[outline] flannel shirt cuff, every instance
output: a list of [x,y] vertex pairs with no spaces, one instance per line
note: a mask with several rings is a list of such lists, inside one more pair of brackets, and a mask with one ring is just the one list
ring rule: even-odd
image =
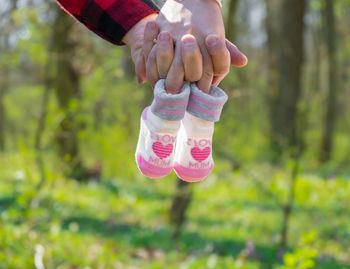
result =
[[[151,14],[159,12],[159,8],[150,0],[111,0],[103,2],[102,0],[78,0],[72,2],[67,0],[57,0],[64,9],[88,28],[104,39],[116,45],[125,45],[122,40],[126,33],[137,23],[145,17]],[[72,4],[78,2],[79,6]]]

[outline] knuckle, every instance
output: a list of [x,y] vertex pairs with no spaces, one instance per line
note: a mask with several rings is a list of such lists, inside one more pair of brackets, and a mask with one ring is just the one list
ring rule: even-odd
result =
[[216,59],[214,63],[213,62],[214,68],[214,74],[217,75],[225,75],[229,73],[230,67],[230,59],[226,57],[225,59],[226,59],[225,61],[220,59]]
[[211,70],[203,70],[202,78],[207,79],[211,79],[214,75],[213,71]]
[[216,50],[216,52],[217,53],[213,54],[216,58],[220,58],[221,60],[222,61],[227,58],[227,54],[228,55],[226,52],[228,51],[224,48],[223,48]]
[[200,80],[202,76],[202,66],[198,66],[197,69],[190,66],[186,68],[185,69],[185,76],[186,80],[190,82],[194,82]]
[[184,61],[192,62],[195,61],[199,61],[201,60],[201,56],[199,52],[197,51],[189,51],[185,53],[184,52],[183,58],[184,56]]
[[223,66],[217,66],[219,67],[215,68],[214,73],[216,76],[221,75],[227,75],[229,72],[229,67]]
[[219,57],[223,59],[225,59],[229,53],[228,51],[223,44],[220,44],[220,45],[214,48],[209,49],[209,53],[213,56]]
[[173,63],[173,68],[175,73],[176,71],[176,74],[183,74],[184,72],[184,68],[182,63],[180,62],[175,61],[177,62]]
[[152,53],[149,53],[147,58],[147,62],[146,66],[149,66],[154,64],[156,59],[156,55],[155,54],[151,52]]
[[195,73],[191,74],[185,74],[185,77],[186,81],[191,82],[195,82],[200,80],[201,76],[201,74],[198,74]]
[[146,30],[144,36],[144,41],[148,43],[146,44],[148,45],[152,44],[154,37],[153,33],[149,31]]

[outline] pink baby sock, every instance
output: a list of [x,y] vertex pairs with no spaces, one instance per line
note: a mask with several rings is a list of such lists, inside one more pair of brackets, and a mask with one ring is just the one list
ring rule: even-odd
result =
[[175,143],[180,125],[185,113],[190,93],[190,86],[185,82],[180,93],[175,95],[166,93],[165,88],[165,80],[161,80],[157,82],[154,91],[154,99],[152,105],[144,110],[141,117],[141,124],[139,138],[135,156],[138,167],[142,174],[151,178],[160,178],[170,174],[173,168],[174,162]]
[[214,122],[219,121],[222,109],[228,97],[224,91],[217,87],[212,86],[209,94],[202,92],[195,84],[191,84],[191,92],[187,109],[187,111],[182,122],[178,136],[175,157],[174,169],[179,178],[189,182],[196,182],[201,180],[210,174],[214,166],[214,162],[212,156],[212,138],[214,131]]

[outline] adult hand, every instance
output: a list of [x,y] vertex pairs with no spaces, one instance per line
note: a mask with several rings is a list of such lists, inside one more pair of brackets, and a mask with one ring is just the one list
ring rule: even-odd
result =
[[[160,78],[166,78],[167,91],[171,93],[178,93],[184,81],[184,72],[183,65],[185,65],[187,70],[186,77],[189,81],[193,82],[200,79],[202,72],[202,57],[195,38],[190,35],[185,36],[182,38],[184,45],[181,49],[178,45],[177,50],[182,49],[181,53],[183,57],[174,59],[174,48],[172,35],[167,32],[163,32],[158,35],[159,31],[157,23],[153,20],[156,16],[152,15],[145,18],[134,26],[127,34],[124,38],[123,41],[130,46],[132,58],[135,64],[135,70],[140,83],[145,82],[147,79],[153,87]],[[157,44],[153,44],[155,39],[158,39]],[[171,69],[171,75],[168,75],[169,69]],[[177,51],[178,55],[181,52]],[[144,57],[145,53],[148,56]]]
[[[181,38],[181,52],[182,58],[178,57],[174,59],[174,46],[171,34],[167,32],[162,32],[158,35],[158,25],[153,21],[149,21],[145,29],[145,38],[143,44],[143,50],[146,60],[147,79],[152,86],[161,78],[166,78],[166,83],[167,91],[173,93],[177,93],[182,85],[184,77],[188,82],[196,82],[201,78],[203,69],[202,62],[202,57],[196,39],[191,35],[186,35]],[[213,43],[209,43],[206,47],[210,56],[216,61],[220,61],[222,57],[220,53],[226,49],[230,52],[230,65],[237,67],[244,67],[247,63],[247,58],[237,47],[227,40],[224,42],[214,35],[210,36],[210,38],[218,39]],[[213,84],[217,86],[226,75],[214,77]],[[157,43],[158,44],[154,44],[154,40],[158,38]],[[172,70],[168,76],[169,69]],[[143,76],[140,72],[139,77]],[[145,81],[145,77],[141,80]]]
[[[151,69],[148,73],[152,85],[160,78],[165,78],[169,69],[169,63],[172,63],[171,67],[173,75],[167,77],[167,81],[168,91],[174,93],[178,92],[183,82],[184,77],[190,82],[196,82],[202,75],[202,55],[200,54],[196,40],[192,35],[186,35],[181,38],[182,48],[182,58],[178,57],[174,59],[174,51],[172,37],[168,32],[162,32],[158,39],[158,44],[154,46],[153,41],[157,38],[159,30],[157,23],[153,22],[157,18],[157,14],[153,14],[146,17],[134,26],[126,35],[123,40],[131,49],[131,55],[135,65],[135,70],[140,83],[147,81],[145,62],[153,48],[154,51],[148,65]],[[209,55],[213,58],[220,59],[220,51],[225,45],[230,54],[231,66],[241,67],[247,64],[247,57],[239,51],[237,47],[227,40],[223,42],[219,37],[213,36],[219,40],[213,46],[212,43],[206,45]],[[218,85],[220,81],[224,78],[224,74],[220,76],[214,77],[213,84]],[[160,63],[157,66],[158,74],[154,70],[156,62]],[[183,66],[185,66],[187,73],[185,74]]]
[[[195,38],[191,35],[186,35],[181,38],[183,46],[176,46],[174,52],[174,45],[172,36],[169,32],[163,31],[158,36],[158,28],[156,22],[149,22],[146,27],[145,32],[145,37],[143,51],[146,63],[146,76],[151,85],[154,86],[159,79],[166,79],[166,91],[172,93],[178,93],[183,84],[184,78],[188,81],[197,81],[200,79],[202,72],[202,58],[199,47]],[[157,43],[153,44],[154,39],[157,39]],[[181,57],[174,57],[174,55],[181,55]]]
[[[135,71],[138,78],[139,83],[142,83],[146,81],[146,77],[145,60],[143,51],[144,41],[146,36],[145,30],[148,22],[153,22],[157,18],[158,14],[154,13],[144,18],[132,27],[123,38],[123,42],[127,44],[130,47],[132,59],[135,65]],[[156,31],[158,31],[158,28],[156,24]],[[151,45],[153,41],[152,38]]]
[[[203,91],[208,92],[212,83],[218,84],[229,71],[230,61],[230,53],[225,44],[225,34],[221,11],[215,0],[184,0],[184,1],[168,0],[163,7],[157,19],[160,31],[167,31],[171,33],[175,43],[174,65],[182,58],[181,46],[186,46],[186,39],[182,38],[187,34],[191,34],[196,38],[202,55],[202,64],[203,68],[201,77],[193,81],[198,80],[198,85]],[[190,71],[184,63],[184,71],[179,73],[185,75],[181,78],[191,81],[192,77],[186,76]],[[179,76],[178,72],[174,72],[178,68],[169,68],[169,76]],[[147,49],[144,52],[147,60]],[[143,46],[149,47],[149,42]],[[170,85],[165,86],[170,87]]]

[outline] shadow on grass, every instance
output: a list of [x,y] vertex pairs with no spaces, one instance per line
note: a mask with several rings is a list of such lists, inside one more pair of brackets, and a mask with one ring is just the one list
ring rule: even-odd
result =
[[9,207],[15,203],[16,201],[17,196],[3,196],[5,197],[0,197],[0,214],[4,211]]
[[[100,220],[86,216],[78,216],[67,218],[63,223],[63,229],[69,229],[71,223],[78,224],[80,233],[89,233],[115,240],[134,248],[154,248],[161,249],[166,252],[174,250],[174,244],[171,239],[172,235],[172,230],[168,226],[156,229],[149,228],[136,223],[114,223],[109,220]],[[232,239],[215,239],[204,236],[198,233],[193,233],[183,230],[182,234],[178,242],[179,250],[188,254],[193,253],[201,253],[206,254],[205,249],[210,249],[209,252],[222,256],[232,256],[237,257],[246,246],[246,242]],[[259,262],[270,264],[274,263],[276,248],[257,244],[256,250],[259,255]]]
[[[80,233],[87,233],[96,235],[111,239],[123,244],[128,245],[132,248],[154,248],[169,252],[174,250],[174,244],[171,239],[172,231],[169,226],[165,226],[155,229],[143,226],[138,223],[121,223],[110,220],[101,220],[87,216],[76,216],[65,219],[63,223],[63,229],[68,230],[72,222],[78,224]],[[210,238],[198,233],[190,232],[183,230],[178,243],[179,249],[177,250],[187,254],[196,253],[200,255],[207,255],[208,253],[214,253],[220,256],[231,256],[236,257],[246,248],[246,242],[237,240],[233,238]],[[276,254],[277,250],[275,246],[258,245],[254,246],[257,256],[255,259],[261,263],[260,269],[271,268],[276,264]],[[350,265],[343,264],[331,257],[317,261],[317,268],[326,269],[350,269]]]
[[121,185],[111,181],[106,180],[102,180],[104,181],[99,182],[99,186],[100,186],[107,190],[112,194],[114,195],[118,195],[123,191],[127,190],[127,191],[132,193],[133,194],[137,197],[141,198],[145,200],[162,199],[167,199],[170,197],[169,196],[163,193],[155,191],[154,189],[149,188],[145,188],[136,184],[132,186],[127,186],[127,189]]
[[[230,206],[235,205],[235,207],[247,209],[255,209],[260,211],[275,212],[282,212],[282,205],[278,205],[272,202],[255,201],[251,201],[244,199],[234,198],[231,202],[227,202]],[[294,205],[293,210],[294,213],[301,213],[306,214],[312,216],[323,216],[326,210],[328,213],[336,215],[343,214],[348,214],[349,210],[346,204],[342,205],[338,205],[331,208],[326,208],[314,207],[306,205]]]

